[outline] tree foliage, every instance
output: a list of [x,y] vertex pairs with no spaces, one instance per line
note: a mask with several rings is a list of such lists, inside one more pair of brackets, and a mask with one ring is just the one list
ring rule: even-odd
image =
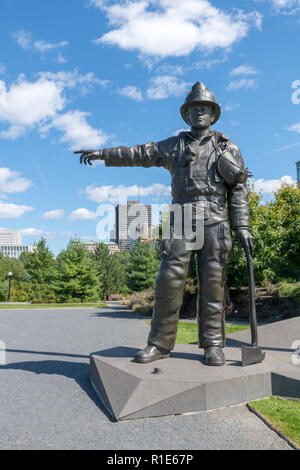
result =
[[140,291],[154,286],[159,264],[159,261],[157,249],[153,247],[151,243],[138,242],[132,250],[131,250],[128,264],[127,283],[130,291]]
[[33,283],[41,285],[48,284],[52,282],[54,277],[55,267],[55,262],[53,254],[47,246],[45,238],[41,238],[41,240],[34,245],[34,250],[32,253],[26,252],[22,253],[20,258],[23,263],[25,268],[28,275],[28,279]]
[[98,288],[99,284],[96,267],[91,255],[83,243],[77,240],[71,240],[66,250],[61,251],[57,258],[57,268],[55,284],[55,290],[63,302],[66,302],[74,300],[81,302],[98,300]]
[[[12,272],[11,296],[13,301],[48,302],[94,301],[106,298],[110,294],[138,292],[154,286],[159,264],[157,249],[150,243],[138,242],[130,253],[118,253],[110,254],[106,244],[98,243],[95,254],[91,254],[79,240],[71,240],[66,250],[61,251],[55,260],[43,237],[36,245],[33,253],[24,252],[19,260],[7,258],[0,253],[0,301],[6,301],[8,297],[8,273]],[[253,264],[256,283],[268,282],[300,281],[300,189],[290,185],[284,185],[274,193],[274,201],[262,204],[262,197],[253,191],[249,191],[250,213],[250,227],[254,240],[254,253]],[[233,231],[233,253],[228,266],[228,285],[233,287],[244,286],[248,284],[246,259],[243,251],[238,245]],[[195,259],[191,265],[189,275],[192,279],[196,279],[196,264]]]
[[[276,282],[285,279],[296,280],[300,280],[300,189],[290,185],[284,185],[274,193],[274,201],[264,204],[261,203],[261,196],[252,191],[249,191],[250,214],[250,228],[254,241],[254,254],[253,263],[256,282],[260,283],[265,280]],[[247,284],[247,272],[245,256],[242,249],[237,245],[235,235],[233,232],[233,239],[234,245],[233,254],[228,265],[228,281],[230,286],[239,286]]]
[[117,253],[111,254],[107,246],[103,243],[98,243],[94,255],[95,266],[96,266],[99,283],[99,290],[100,298],[103,299],[111,294],[115,294],[126,293],[127,290],[126,285],[126,266],[128,257],[126,253]]

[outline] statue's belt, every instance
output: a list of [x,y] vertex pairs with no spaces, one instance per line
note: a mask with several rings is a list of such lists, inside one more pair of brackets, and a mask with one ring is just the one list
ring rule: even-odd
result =
[[178,204],[182,205],[186,203],[200,202],[201,201],[213,202],[225,205],[226,199],[224,196],[212,195],[192,195],[192,194],[182,198],[173,198],[172,204]]

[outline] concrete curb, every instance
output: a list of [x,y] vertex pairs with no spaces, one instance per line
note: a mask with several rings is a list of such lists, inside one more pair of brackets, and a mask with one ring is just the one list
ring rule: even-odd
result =
[[284,440],[295,450],[300,450],[300,447],[299,447],[279,430],[259,412],[248,403],[247,402],[247,406],[249,410],[253,413],[260,419],[273,431],[280,437]]

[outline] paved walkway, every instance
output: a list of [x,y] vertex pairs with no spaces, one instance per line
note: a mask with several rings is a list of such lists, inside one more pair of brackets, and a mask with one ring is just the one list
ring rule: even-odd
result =
[[[244,406],[236,407],[184,416],[174,416],[117,423],[111,421],[99,402],[88,380],[89,353],[97,350],[119,346],[144,346],[149,327],[143,318],[137,318],[125,309],[116,304],[107,309],[41,310],[0,310],[0,340],[6,343],[6,365],[0,367],[0,449],[163,449],[168,450],[175,449],[290,449],[288,444],[267,427]],[[0,352],[0,362],[4,354]]]

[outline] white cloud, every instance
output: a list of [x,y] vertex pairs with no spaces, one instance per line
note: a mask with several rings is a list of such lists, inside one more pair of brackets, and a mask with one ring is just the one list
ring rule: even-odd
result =
[[27,229],[23,229],[19,230],[24,237],[37,237],[43,235],[45,232],[42,230],[34,228],[25,228]]
[[11,170],[12,169],[2,167],[0,170],[0,192],[7,193],[11,193],[24,192],[32,186],[32,182],[25,178],[23,178],[19,172]]
[[105,6],[107,2],[107,0],[90,0],[90,3],[95,6],[99,8],[101,8]]
[[180,128],[182,129],[178,129],[171,134],[174,136],[178,136],[181,132],[185,132],[190,131],[190,128]]
[[97,187],[93,185],[88,186],[85,191],[88,199],[98,203],[109,202],[113,203],[117,203],[122,200],[126,197],[143,197],[154,196],[169,197],[171,193],[171,188],[160,183],[156,183],[147,187],[140,187],[137,185],[127,186],[123,185],[115,186],[103,186]]
[[240,79],[242,80],[237,80],[231,81],[227,87],[228,92],[229,91],[234,90],[246,89],[244,90],[257,88],[258,84],[256,79]]
[[227,61],[228,57],[226,52],[225,50],[225,54],[218,58],[212,59],[208,59],[206,56],[205,60],[201,60],[193,63],[189,68],[191,70],[195,69],[196,70],[200,70],[211,69],[213,66],[221,64]]
[[31,83],[22,76],[7,89],[5,83],[0,81],[0,91],[2,88],[2,99],[0,99],[0,122],[8,124],[8,130],[0,131],[0,137],[13,140],[23,135],[36,126],[43,137],[52,127],[64,133],[60,141],[69,143],[71,148],[86,146],[99,148],[109,138],[99,129],[94,129],[87,121],[88,114],[75,109],[60,115],[67,102],[64,93],[64,88],[83,86],[87,89],[96,83],[106,87],[105,81],[99,81],[92,72],[81,76],[76,70],[72,72],[60,72],[56,73],[46,72],[38,74],[39,78]]
[[96,213],[89,210],[85,208],[80,208],[76,210],[75,210],[70,214],[69,219],[70,221],[83,220],[92,220],[96,219],[97,216]]
[[147,94],[148,98],[154,100],[161,99],[165,99],[171,96],[180,96],[184,95],[186,91],[191,85],[191,83],[181,80],[176,77],[168,75],[163,75],[155,77],[151,80],[151,84],[147,90]]
[[42,40],[38,41],[36,41],[33,43],[33,47],[42,53],[50,50],[65,47],[69,45],[70,44],[66,41],[62,41],[59,43],[49,43]]
[[92,4],[105,11],[112,29],[94,42],[120,46],[118,47],[128,50],[137,50],[144,55],[161,57],[189,55],[195,49],[211,52],[219,48],[225,49],[230,48],[233,44],[246,36],[252,26],[260,28],[262,18],[259,12],[245,13],[241,10],[236,10],[231,14],[214,7],[208,0],[128,0],[120,2],[92,0]]
[[0,64],[0,75],[4,74],[6,71],[6,67],[2,64]]
[[1,137],[12,139],[16,138],[25,133],[27,129],[55,116],[65,105],[65,100],[62,94],[62,89],[60,85],[52,81],[40,79],[35,82],[30,82],[22,78],[11,85],[9,90],[4,89],[5,94],[5,98],[0,101],[0,121],[8,123],[9,129],[0,133]]
[[157,67],[156,72],[156,73],[164,75],[183,75],[184,73],[184,71],[183,66],[173,65],[169,64],[165,63],[167,64],[162,64]]
[[241,105],[239,104],[233,104],[228,103],[222,108],[223,110],[224,111],[228,111],[226,112],[232,111],[236,109]]
[[56,232],[48,232],[44,230],[30,227],[32,228],[24,228],[19,230],[23,236],[23,237],[32,238],[37,238],[44,237],[48,239],[54,240],[55,239],[60,239],[60,234]]
[[128,86],[118,90],[118,93],[123,96],[125,96],[136,101],[143,101],[143,98],[142,93],[140,89],[134,86]]
[[13,35],[17,42],[21,47],[25,49],[29,49],[31,45],[32,39],[32,33],[24,31],[25,30],[21,30],[16,33],[13,34]]
[[65,213],[66,212],[62,209],[60,210],[53,210],[45,212],[42,217],[45,219],[60,219],[64,217]]
[[282,177],[278,179],[269,179],[271,180],[258,179],[254,181],[254,188],[255,192],[260,192],[264,194],[271,194],[282,186],[282,184],[291,184],[295,185],[297,183],[296,182],[292,177],[287,175]]
[[300,133],[300,122],[298,123],[297,123],[288,127],[287,128],[288,131],[294,131],[298,133]]
[[33,41],[33,33],[21,30],[13,34],[13,36],[16,40],[19,45],[24,49],[34,49],[42,53],[48,52],[48,51],[65,47],[69,45],[68,41],[62,41],[57,43],[53,43],[47,42],[43,40],[39,40]]
[[230,73],[231,76],[244,75],[256,75],[260,72],[253,67],[249,65],[245,64],[243,65],[241,65],[233,69]]
[[105,87],[109,84],[109,80],[101,80],[97,78],[93,72],[91,72],[84,74],[80,74],[76,68],[72,71],[68,72],[64,71],[54,72],[41,72],[37,74],[40,79],[53,82],[60,86],[64,88],[68,87],[71,88],[77,87],[79,85],[83,86],[88,87],[95,85],[99,85]]
[[63,56],[60,54],[59,53],[55,60],[56,63],[59,64],[63,64],[67,62],[67,59]]
[[18,205],[11,203],[5,203],[0,201],[0,218],[3,219],[14,218],[18,218],[22,216],[27,212],[34,210],[34,208],[32,207],[27,206],[23,205]]
[[[293,148],[300,145],[300,142],[295,142],[297,143],[290,144],[273,150],[267,153],[267,154],[271,154],[284,151],[289,149],[292,148]],[[275,136],[278,136],[278,134],[275,134]]]
[[66,142],[70,145],[70,149],[75,149],[87,147],[96,148],[103,146],[109,137],[101,129],[95,129],[87,122],[86,118],[90,113],[82,112],[78,110],[74,110],[61,115],[57,115],[52,121],[51,127],[54,127],[64,133],[60,140],[62,142]]
[[300,5],[300,1],[298,0],[256,0],[254,1],[261,2],[269,2],[273,7],[277,13],[281,13],[283,10],[297,6],[299,6]]

